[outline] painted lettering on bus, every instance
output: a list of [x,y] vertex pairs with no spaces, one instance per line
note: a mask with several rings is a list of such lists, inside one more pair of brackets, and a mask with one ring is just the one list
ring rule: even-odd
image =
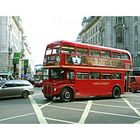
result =
[[93,82],[92,85],[109,85],[109,82]]

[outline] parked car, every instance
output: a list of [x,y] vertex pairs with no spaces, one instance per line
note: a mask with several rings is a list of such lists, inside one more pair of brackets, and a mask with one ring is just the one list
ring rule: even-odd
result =
[[137,90],[140,90],[140,76],[130,76],[129,87],[129,91],[133,92],[137,92]]
[[22,96],[24,98],[28,98],[28,96],[33,94],[34,92],[34,88],[32,84],[28,81],[24,80],[6,80],[8,81],[4,81],[0,82],[0,98],[5,97],[11,97]]

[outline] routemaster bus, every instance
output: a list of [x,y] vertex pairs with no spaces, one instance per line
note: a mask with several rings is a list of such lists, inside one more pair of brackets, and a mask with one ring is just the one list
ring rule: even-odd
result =
[[117,49],[108,47],[86,44],[66,41],[62,40],[63,41],[58,41],[48,44],[45,51],[43,63],[43,67],[44,75],[48,75],[46,79],[44,79],[42,87],[42,91],[45,97],[50,100],[55,97],[59,97],[63,101],[70,101],[78,97],[101,96],[111,96],[117,98],[121,96],[124,92],[125,76],[129,74],[133,69],[132,63],[132,59],[130,54],[127,50]]

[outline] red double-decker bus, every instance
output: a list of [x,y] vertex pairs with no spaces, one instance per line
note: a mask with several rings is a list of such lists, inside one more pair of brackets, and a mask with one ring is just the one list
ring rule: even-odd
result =
[[54,97],[59,97],[63,101],[70,101],[77,97],[100,96],[111,96],[115,98],[120,97],[120,95],[124,93],[125,78],[124,77],[129,74],[129,72],[133,70],[131,54],[128,51],[124,50],[107,47],[79,43],[75,42],[63,41],[57,41],[47,45],[45,52],[43,64],[44,76],[45,74],[47,78],[43,80],[42,91],[46,99],[51,99]]

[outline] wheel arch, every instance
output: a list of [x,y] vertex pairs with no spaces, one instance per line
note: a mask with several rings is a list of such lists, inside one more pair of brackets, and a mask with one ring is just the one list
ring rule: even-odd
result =
[[73,93],[73,95],[75,95],[75,91],[73,87],[71,86],[63,86],[61,90],[61,92],[66,88],[70,89]]
[[24,98],[28,98],[28,97],[30,94],[29,90],[26,89],[22,91],[22,97]]
[[122,92],[121,87],[119,85],[115,85],[112,89],[112,97],[115,98],[119,98],[121,96]]
[[114,87],[113,85],[112,91],[113,93],[113,91],[117,86],[120,90],[121,94],[122,94],[122,90],[120,85],[115,85]]

